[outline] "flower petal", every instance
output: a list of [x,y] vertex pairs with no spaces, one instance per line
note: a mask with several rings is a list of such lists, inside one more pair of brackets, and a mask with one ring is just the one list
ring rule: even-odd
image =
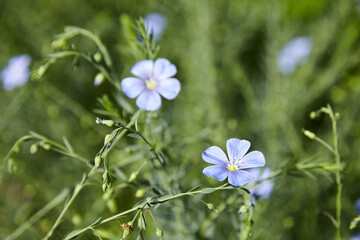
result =
[[161,98],[159,94],[155,91],[146,89],[142,91],[136,101],[137,106],[142,109],[148,111],[154,111],[160,108],[161,104]]
[[202,157],[204,161],[209,163],[226,166],[228,162],[227,156],[226,155],[221,148],[220,148],[216,146],[213,146],[208,148],[202,153]]
[[132,74],[140,78],[145,80],[149,80],[150,79],[152,75],[153,65],[153,61],[151,60],[143,60],[138,62],[132,67],[131,72]]
[[213,166],[206,167],[203,171],[203,172],[206,176],[215,178],[216,180],[221,181],[225,180],[228,175],[229,171],[226,167],[217,165]]
[[237,171],[230,171],[228,174],[228,180],[231,185],[236,186],[241,186],[245,184],[254,178],[253,177],[250,173],[249,173],[246,171],[239,170]]
[[263,154],[259,151],[252,151],[244,156],[241,160],[240,165],[239,163],[239,168],[242,169],[250,168],[261,167],[265,165],[265,158]]
[[155,61],[153,69],[153,75],[154,79],[158,80],[163,80],[171,77],[175,75],[177,72],[176,66],[173,64],[168,60],[164,58],[160,58]]
[[169,79],[162,80],[157,83],[156,91],[160,93],[163,97],[169,100],[171,100],[175,98],[178,94],[180,92],[181,86],[179,80],[174,78],[167,78]]
[[232,138],[228,140],[227,139],[226,148],[227,146],[227,151],[229,158],[230,161],[232,161],[236,162],[242,158],[250,148],[250,142],[246,140],[241,140],[236,138]]
[[146,85],[144,81],[138,78],[130,77],[126,78],[121,81],[121,87],[126,96],[127,96],[130,98],[134,98],[138,96],[146,87]]

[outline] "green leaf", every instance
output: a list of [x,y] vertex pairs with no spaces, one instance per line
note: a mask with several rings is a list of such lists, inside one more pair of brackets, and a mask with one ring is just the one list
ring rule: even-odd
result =
[[358,216],[354,219],[351,221],[349,228],[351,230],[355,228],[360,221],[360,215]]
[[215,188],[205,188],[199,191],[199,192],[203,194],[209,194],[214,192],[218,190]]
[[69,151],[69,152],[73,153],[74,151],[71,145],[65,136],[63,136],[63,140],[66,147]]
[[126,136],[130,137],[138,139],[141,139],[141,137],[136,133],[131,133]]

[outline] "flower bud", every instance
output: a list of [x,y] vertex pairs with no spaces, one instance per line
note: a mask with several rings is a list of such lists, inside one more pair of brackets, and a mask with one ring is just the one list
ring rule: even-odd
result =
[[304,135],[313,140],[316,139],[316,135],[314,133],[307,130],[302,131],[304,132]]
[[38,145],[36,144],[32,144],[30,148],[30,153],[33,155],[37,153],[38,151]]
[[143,189],[138,189],[135,194],[135,197],[140,198],[144,196],[145,192]]
[[135,180],[137,178],[138,174],[137,172],[135,172],[131,173],[131,174],[128,181],[131,182]]
[[159,237],[163,237],[163,231],[161,229],[157,228],[156,229],[156,235]]
[[310,119],[314,119],[319,115],[314,111],[312,111],[310,114]]
[[248,209],[247,208],[245,205],[242,205],[238,211],[237,213],[240,214],[247,212]]
[[46,143],[42,141],[40,144],[41,147],[46,150],[50,150],[51,149],[51,145]]
[[95,77],[94,82],[94,86],[98,86],[102,84],[104,82],[105,78],[103,74],[102,73],[98,73]]
[[111,134],[107,134],[104,139],[104,145],[106,145],[110,143],[112,136]]
[[51,47],[55,49],[64,47],[66,44],[66,39],[57,39],[59,40],[55,40],[51,43]]
[[94,54],[93,57],[96,62],[100,62],[102,59],[102,54],[99,52],[98,52]]
[[95,157],[95,161],[94,159],[96,169],[98,169],[100,166],[102,162],[102,159],[100,155],[98,155]]

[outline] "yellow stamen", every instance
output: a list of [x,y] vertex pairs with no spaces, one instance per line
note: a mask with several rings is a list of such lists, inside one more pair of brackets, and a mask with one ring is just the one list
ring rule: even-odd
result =
[[238,170],[236,166],[231,165],[227,167],[230,171],[237,171]]
[[157,83],[152,79],[148,80],[146,82],[146,87],[149,89],[154,89],[156,87]]

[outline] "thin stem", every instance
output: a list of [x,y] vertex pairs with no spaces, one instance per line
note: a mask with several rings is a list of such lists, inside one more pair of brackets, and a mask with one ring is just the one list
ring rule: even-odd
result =
[[317,137],[314,139],[324,146],[334,154],[336,154],[334,149],[327,143],[320,138],[318,137]]
[[50,238],[53,234],[56,229],[60,224],[65,214],[74,201],[85,185],[86,180],[88,176],[89,175],[94,171],[95,167],[94,166],[87,176],[85,173],[84,175],[81,182],[78,184],[77,184],[75,188],[72,196],[65,206],[54,224],[50,230],[47,234],[45,238],[46,240]]
[[342,209],[341,198],[342,186],[340,172],[341,166],[341,162],[339,153],[338,148],[337,129],[336,122],[336,118],[330,105],[326,106],[329,110],[329,115],[331,119],[332,124],[333,136],[334,153],[335,157],[335,162],[338,168],[335,173],[336,183],[337,187],[336,202],[336,220],[337,224],[336,233],[336,238],[337,240],[341,240],[341,207]]
[[46,214],[65,199],[68,195],[69,191],[68,189],[65,189],[59,194],[51,201],[41,209],[37,212],[28,220],[21,225],[11,234],[7,237],[6,236],[5,240],[13,240],[18,238],[24,231],[32,226],[35,222]]

